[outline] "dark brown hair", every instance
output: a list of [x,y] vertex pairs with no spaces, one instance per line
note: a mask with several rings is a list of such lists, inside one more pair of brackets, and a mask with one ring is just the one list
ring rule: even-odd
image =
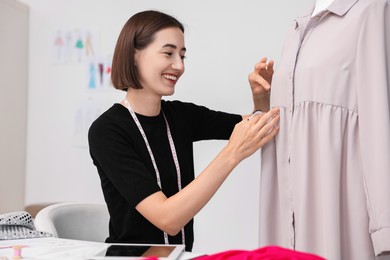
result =
[[131,17],[125,24],[121,31],[117,41],[113,57],[112,65],[111,78],[113,86],[117,89],[127,91],[128,88],[142,89],[142,86],[140,82],[138,70],[135,64],[135,56],[136,50],[141,50],[146,48],[149,44],[153,42],[155,33],[163,29],[173,27],[178,27],[184,34],[184,26],[175,18],[162,12],[149,10],[137,13]]

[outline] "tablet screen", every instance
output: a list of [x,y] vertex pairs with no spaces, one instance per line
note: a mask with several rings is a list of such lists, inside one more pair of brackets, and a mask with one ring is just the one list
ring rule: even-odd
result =
[[155,257],[163,259],[177,259],[180,255],[184,251],[185,247],[184,245],[145,244],[109,244],[102,250],[97,254],[88,259],[118,259],[122,258],[131,259],[140,259],[143,257]]

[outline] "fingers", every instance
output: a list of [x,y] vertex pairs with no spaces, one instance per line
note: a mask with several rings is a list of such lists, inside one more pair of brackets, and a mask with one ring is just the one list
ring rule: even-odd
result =
[[268,111],[268,112],[264,114],[264,116],[270,118],[274,116],[279,114],[280,110],[280,108],[278,107],[273,107],[273,108]]
[[281,110],[277,107],[271,108],[268,112],[255,115],[253,115],[258,117],[258,118],[256,122],[257,125],[261,128],[267,124],[270,120],[277,116],[279,116],[279,111]]
[[279,119],[279,108],[272,108],[269,112],[265,113],[256,113],[237,124],[236,125],[230,138],[228,145],[233,153],[241,160],[249,156],[259,149],[267,142],[273,138],[279,129],[278,123]]
[[259,145],[259,147],[262,147],[268,142],[276,135],[279,130],[279,126],[277,125],[273,127],[271,131],[261,138]]
[[259,62],[255,64],[254,68],[254,72],[257,74],[259,74],[261,71],[266,69],[267,67],[267,58],[265,57],[263,57]]
[[258,74],[262,71],[265,70],[273,73],[274,61],[272,60],[271,59],[268,63],[266,57],[262,57],[259,62],[255,64],[254,68],[254,72]]
[[272,72],[273,74],[274,70],[273,68],[274,66],[274,61],[272,60],[271,59],[268,63],[267,67],[267,71]]
[[258,74],[254,75],[254,80],[257,84],[261,85],[264,89],[268,91],[269,89],[270,91],[271,86],[268,81]]
[[259,86],[263,87],[266,91],[270,90],[271,86],[269,82],[262,76],[259,73],[253,72],[249,74],[248,78],[249,82],[253,89],[254,88],[258,86]]
[[278,113],[276,115],[272,117],[263,125],[259,131],[259,134],[262,139],[267,136],[272,132],[275,127],[278,127],[278,123],[280,118]]
[[259,136],[258,137],[262,139],[273,133],[271,137],[275,134],[274,132],[274,128],[278,128],[279,114],[280,109],[276,107],[276,108],[271,109],[269,112],[265,113],[254,114],[249,118],[248,119],[254,126]]
[[[274,62],[275,61],[271,60],[267,62],[267,58],[263,57],[259,62],[255,64],[254,69],[249,75],[248,78],[253,94],[257,95],[258,94],[263,94],[262,89],[264,90],[268,91],[269,92],[271,88],[272,77],[274,73]],[[263,87],[260,89],[257,87]]]

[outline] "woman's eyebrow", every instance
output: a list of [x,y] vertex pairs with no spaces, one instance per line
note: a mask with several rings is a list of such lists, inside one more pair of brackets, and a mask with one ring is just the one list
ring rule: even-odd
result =
[[[165,44],[163,47],[163,48],[168,47],[170,48],[177,49],[177,46],[173,44]],[[186,51],[186,48],[184,47],[180,50],[185,51]]]

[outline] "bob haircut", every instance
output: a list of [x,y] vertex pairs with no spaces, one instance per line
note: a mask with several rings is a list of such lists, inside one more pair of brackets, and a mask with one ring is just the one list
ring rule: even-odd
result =
[[146,48],[149,44],[153,42],[155,33],[163,29],[174,27],[179,28],[184,34],[184,27],[176,18],[158,11],[149,10],[147,11],[139,12],[134,15],[127,21],[122,29],[118,38],[114,52],[112,65],[111,78],[112,83],[115,88],[120,90],[127,91],[128,88],[141,89],[143,88],[139,79],[139,73],[135,63],[135,56],[136,50],[141,50]]

